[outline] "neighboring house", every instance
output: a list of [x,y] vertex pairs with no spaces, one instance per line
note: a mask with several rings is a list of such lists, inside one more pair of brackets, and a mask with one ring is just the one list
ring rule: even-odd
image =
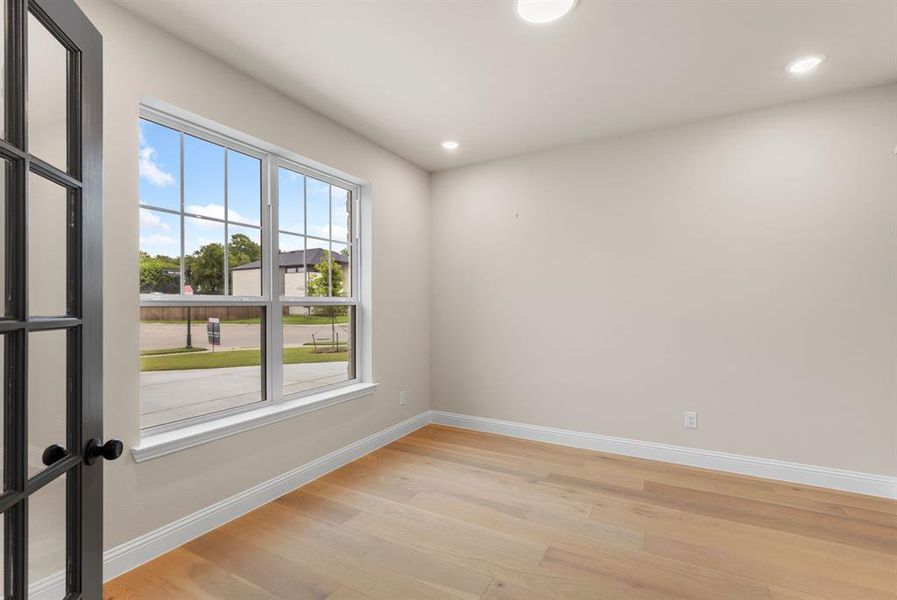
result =
[[[306,285],[305,274],[307,269],[310,277],[317,277],[316,265],[325,259],[325,250],[318,248],[285,252],[279,254],[279,295],[284,296],[306,296]],[[233,295],[257,296],[261,295],[261,261],[254,261],[231,269],[231,290]],[[339,253],[333,253],[333,260],[340,265],[346,278],[350,277],[349,270],[349,257]]]

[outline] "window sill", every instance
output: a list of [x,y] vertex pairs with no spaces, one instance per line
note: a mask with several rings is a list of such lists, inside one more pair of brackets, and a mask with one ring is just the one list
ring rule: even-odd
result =
[[268,405],[252,410],[207,422],[170,431],[143,436],[139,444],[129,449],[135,461],[139,463],[262,426],[374,393],[378,384],[374,383],[357,383],[318,394]]

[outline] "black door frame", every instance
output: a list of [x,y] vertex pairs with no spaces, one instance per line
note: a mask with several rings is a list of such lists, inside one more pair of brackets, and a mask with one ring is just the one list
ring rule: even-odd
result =
[[[7,599],[24,600],[28,594],[28,496],[59,477],[66,475],[66,600],[102,598],[102,461],[87,465],[85,451],[89,440],[102,438],[102,37],[72,0],[6,0],[6,66],[5,139],[0,139],[0,157],[6,159],[6,316],[0,319],[0,331],[5,339],[4,392],[4,490],[0,498],[0,511],[4,511],[5,543],[5,595]],[[29,11],[47,28],[68,51],[67,118],[68,162],[66,172],[28,153],[27,76],[27,31]],[[31,317],[28,310],[28,173],[39,175],[67,189],[67,310],[65,315]],[[66,450],[45,469],[29,480],[27,458],[28,439],[27,390],[29,332],[64,330],[67,336],[67,439],[58,441]]]

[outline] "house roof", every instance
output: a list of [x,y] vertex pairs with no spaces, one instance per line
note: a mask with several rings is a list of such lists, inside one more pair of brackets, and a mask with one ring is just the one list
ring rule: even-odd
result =
[[[312,265],[318,265],[324,258],[325,250],[320,248],[313,248],[306,250],[298,250],[279,253],[279,268],[303,267],[306,263]],[[240,270],[259,269],[261,266],[261,260],[254,261],[232,268],[233,271]],[[348,265],[349,257],[335,251],[333,255],[335,261],[343,266]],[[306,260],[306,252],[308,260]]]

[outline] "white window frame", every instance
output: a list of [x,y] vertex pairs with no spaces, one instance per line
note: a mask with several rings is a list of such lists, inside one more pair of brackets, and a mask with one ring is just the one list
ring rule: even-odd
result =
[[[141,429],[141,443],[131,451],[137,461],[149,459],[253,427],[373,392],[376,386],[363,375],[370,372],[364,350],[369,347],[364,321],[370,310],[361,303],[365,296],[363,270],[369,263],[363,253],[362,184],[340,173],[299,157],[293,153],[157,101],[144,99],[141,103],[138,117],[258,159],[261,163],[261,194],[262,296],[226,296],[228,281],[225,262],[225,295],[140,294],[140,306],[164,307],[205,306],[256,306],[264,309],[264,400],[242,406]],[[348,190],[351,204],[350,281],[352,295],[345,297],[280,297],[279,292],[279,248],[278,171],[281,167]],[[283,307],[291,305],[342,305],[353,307],[353,337],[351,361],[355,375],[353,379],[283,396]],[[180,212],[138,202],[139,208],[180,215],[184,214],[184,155],[182,142],[180,156]],[[181,219],[181,271],[180,292],[184,289],[183,251],[185,230]],[[332,227],[333,210],[331,205],[328,211]],[[225,221],[229,215],[225,204]]]

